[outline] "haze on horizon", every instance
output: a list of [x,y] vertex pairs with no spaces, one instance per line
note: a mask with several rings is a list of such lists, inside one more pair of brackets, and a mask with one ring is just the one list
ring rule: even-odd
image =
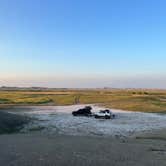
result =
[[162,0],[106,0],[86,0],[82,1],[76,0],[34,0],[7,0],[0,0],[0,86],[38,86],[64,88],[99,88],[103,87],[124,88],[166,88],[166,50],[165,46],[166,40],[166,1]]

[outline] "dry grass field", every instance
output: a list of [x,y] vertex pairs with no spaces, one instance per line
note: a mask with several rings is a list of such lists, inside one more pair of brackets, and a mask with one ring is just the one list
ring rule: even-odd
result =
[[63,90],[59,89],[60,90],[49,90],[45,91],[41,90],[36,91],[34,90],[24,90],[10,91],[4,90],[6,91],[0,91],[0,107],[2,107],[12,105],[61,105],[84,104],[93,104],[93,103],[102,105],[107,107],[112,108],[127,110],[134,111],[151,112],[166,113],[166,90],[154,90],[132,89],[127,90],[117,89],[100,89],[92,90],[88,89],[80,90],[67,89]]

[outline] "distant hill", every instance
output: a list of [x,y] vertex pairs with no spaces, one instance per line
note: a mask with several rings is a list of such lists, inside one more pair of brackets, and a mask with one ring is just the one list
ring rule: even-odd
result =
[[40,91],[55,90],[59,90],[59,89],[63,90],[67,90],[67,88],[54,88],[40,87],[12,87],[2,86],[1,88],[0,86],[0,90],[3,91],[20,91],[18,90],[23,91]]

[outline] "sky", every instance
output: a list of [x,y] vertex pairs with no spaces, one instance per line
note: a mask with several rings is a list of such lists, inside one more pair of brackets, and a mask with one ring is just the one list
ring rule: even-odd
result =
[[74,88],[99,88],[103,87],[124,88],[166,88],[166,49],[165,45],[166,41],[166,0],[0,0],[0,86],[39,86],[61,88],[59,87]]

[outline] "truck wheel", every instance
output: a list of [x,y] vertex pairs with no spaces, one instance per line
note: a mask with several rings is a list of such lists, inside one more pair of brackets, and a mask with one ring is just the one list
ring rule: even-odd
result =
[[110,119],[111,117],[106,115],[105,118],[106,119]]
[[113,120],[115,117],[114,113],[112,116]]
[[98,117],[96,114],[95,116],[96,120]]

